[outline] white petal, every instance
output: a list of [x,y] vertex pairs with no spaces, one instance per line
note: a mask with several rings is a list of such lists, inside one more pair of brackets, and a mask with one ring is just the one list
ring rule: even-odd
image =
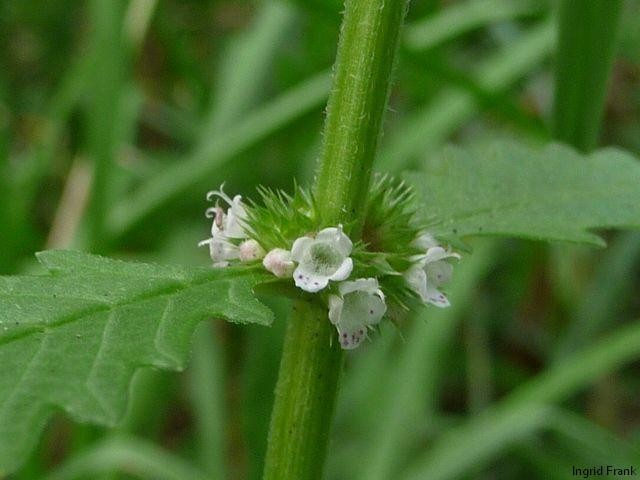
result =
[[366,332],[361,329],[350,331],[344,330],[339,327],[337,328],[338,332],[339,340],[342,349],[347,350],[352,350],[358,347],[362,341],[366,338]]
[[366,304],[367,308],[364,313],[364,323],[368,326],[378,324],[382,319],[387,309],[384,299],[375,294],[370,296]]
[[303,236],[296,239],[292,247],[291,252],[291,257],[295,262],[300,262],[305,252],[314,241],[313,239],[309,237]]
[[386,311],[386,305],[384,301],[384,295],[379,288],[377,278],[364,278],[349,282],[343,282],[338,286],[343,298],[343,303],[340,307],[340,318],[336,320],[335,315],[330,309],[329,315],[332,323],[336,324],[340,343],[343,349],[355,349],[367,335],[367,327],[379,323]]
[[341,230],[336,227],[329,227],[319,231],[315,237],[317,240],[331,242],[339,234]]
[[422,250],[427,250],[433,247],[438,246],[438,243],[435,239],[430,233],[426,232],[422,232],[412,243],[412,247],[413,246]]
[[337,281],[341,281],[347,279],[351,273],[353,269],[353,260],[350,258],[346,258],[335,272],[334,274],[329,277],[330,280]]
[[450,306],[449,300],[443,293],[438,290],[434,288],[429,288],[427,291],[426,302],[441,308],[445,308]]
[[332,322],[336,324],[340,343],[343,349],[352,349],[357,347],[367,335],[367,327],[379,323],[386,311],[386,305],[384,301],[375,294],[360,291],[356,291],[346,295],[343,298],[343,304],[340,313],[340,317],[336,322],[334,318]]
[[306,265],[299,265],[296,269],[293,274],[295,285],[303,290],[311,293],[315,293],[325,288],[328,284],[329,278],[325,276],[318,276],[315,272],[307,270]]
[[231,206],[233,202],[229,196],[225,194],[223,190],[224,186],[224,181],[221,185],[219,190],[209,191],[206,196],[206,197],[208,201],[212,201],[216,196],[220,198],[226,202],[229,206]]
[[428,249],[425,256],[425,263],[429,263],[438,261],[448,257],[448,252],[442,247],[438,246],[434,247]]
[[242,203],[240,195],[236,195],[233,199],[227,212],[227,220],[225,226],[225,234],[231,238],[247,238],[248,236],[246,232],[245,233],[244,222],[247,217],[246,211]]
[[214,263],[217,262],[223,262],[227,260],[235,259],[239,258],[239,251],[238,247],[230,243],[220,236],[218,237],[213,237],[199,242],[198,246],[209,245],[209,254]]
[[450,281],[453,271],[453,265],[443,260],[437,262],[431,263],[426,265],[425,270],[427,277],[427,282],[431,285],[440,286]]
[[316,239],[317,240],[331,243],[343,256],[349,256],[353,248],[353,243],[346,234],[342,231],[342,225],[338,227],[331,227],[323,229],[317,234]]
[[242,196],[240,195],[236,195],[233,199],[230,206],[232,208],[238,209],[238,213],[244,212],[244,207],[242,203]]
[[[234,221],[228,221],[226,227],[225,231],[225,235],[229,238],[240,239],[248,238],[248,235],[244,229],[241,223]],[[233,220],[233,217],[229,217],[229,219]]]
[[345,321],[342,318],[336,325],[339,341],[342,348],[346,350],[354,349],[359,346],[362,341],[367,337],[367,329],[365,324],[361,322],[357,323],[353,323]]
[[210,245],[217,247],[217,254],[214,259],[226,260],[237,259],[239,258],[239,251],[238,247],[234,245],[227,242],[214,242]]
[[338,288],[340,292],[343,296],[356,291],[361,291],[366,292],[372,294],[377,294],[379,291],[379,286],[378,282],[376,278],[361,278],[354,281],[345,281],[340,283]]
[[328,300],[329,306],[329,310],[328,315],[331,323],[335,325],[339,322],[342,311],[342,309],[344,302],[343,298],[339,296],[335,295],[330,295]]
[[421,254],[419,255],[414,255],[409,257],[409,260],[414,263],[419,264],[422,266],[424,266],[426,264],[425,257],[426,259],[426,255],[425,254]]
[[404,274],[404,277],[407,285],[421,297],[424,302],[427,298],[427,277],[425,272],[421,265],[417,264],[413,264]]
[[449,250],[446,250],[442,247],[433,247],[428,250],[425,256],[425,262],[428,263],[439,261],[448,258],[455,258],[459,260],[461,257],[460,255]]

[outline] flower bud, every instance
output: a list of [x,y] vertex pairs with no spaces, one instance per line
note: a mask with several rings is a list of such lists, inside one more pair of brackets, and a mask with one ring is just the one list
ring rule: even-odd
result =
[[239,247],[239,257],[241,261],[248,261],[257,260],[265,256],[265,251],[256,240],[250,239],[241,243]]
[[291,254],[289,251],[279,248],[275,248],[267,253],[262,262],[265,268],[279,278],[286,278],[291,276],[295,267],[295,263],[291,259]]

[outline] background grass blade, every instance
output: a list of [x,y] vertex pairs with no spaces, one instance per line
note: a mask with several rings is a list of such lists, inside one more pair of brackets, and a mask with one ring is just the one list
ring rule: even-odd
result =
[[169,166],[153,177],[133,193],[116,203],[109,217],[109,230],[115,236],[122,235],[173,199],[191,189],[199,188],[201,192],[210,189],[210,177],[240,152],[259,141],[300,116],[320,106],[327,96],[330,86],[330,77],[328,73],[322,73],[289,90],[267,104],[250,113],[230,130],[214,136],[208,144],[201,147],[188,159],[181,163]]
[[125,48],[122,30],[125,3],[108,0],[91,0],[90,5],[95,34],[92,54],[95,58],[95,66],[91,80],[91,94],[88,101],[87,122],[87,151],[93,161],[94,168],[88,217],[89,233],[89,245],[97,252],[105,251],[106,232],[105,225],[108,209],[112,202],[112,176],[119,145],[118,126],[125,82],[128,56],[129,51]]
[[633,285],[629,282],[637,268],[637,262],[640,257],[640,234],[633,232],[619,234],[601,255],[587,286],[582,294],[575,304],[575,310],[572,316],[575,320],[567,324],[565,332],[558,342],[556,349],[556,358],[562,358],[582,347],[613,324],[618,317],[623,300],[630,297],[633,292]]
[[416,21],[405,27],[404,44],[409,48],[417,50],[424,50],[433,48],[439,44],[458,37],[467,32],[482,26],[504,20],[533,15],[545,10],[545,2],[541,2],[529,0],[472,0],[455,4],[421,20]]
[[209,476],[178,457],[146,441],[132,437],[124,437],[118,436],[99,443],[80,453],[44,477],[44,480],[71,480],[83,478],[95,478],[106,473],[117,471],[142,479],[167,480],[211,480]]
[[189,373],[189,388],[195,423],[198,465],[205,472],[210,480],[222,480],[229,478],[225,463],[226,444],[225,439],[225,411],[225,362],[220,339],[216,337],[215,325],[209,324],[202,324],[196,332],[192,358]]
[[406,344],[396,360],[387,357],[388,362],[394,362],[392,383],[385,386],[386,394],[381,392],[383,400],[367,392],[365,398],[376,398],[368,406],[366,413],[369,420],[373,414],[378,419],[368,435],[370,450],[365,456],[369,460],[363,465],[359,465],[358,478],[362,480],[382,480],[390,478],[412,439],[407,435],[411,424],[419,418],[426,423],[432,422],[436,414],[436,398],[442,371],[442,358],[447,347],[451,343],[467,299],[472,295],[474,287],[486,272],[497,246],[490,241],[478,245],[473,256],[466,259],[456,272],[456,280],[451,292],[453,307],[445,310],[425,309],[413,322],[411,330],[406,333]]
[[[396,171],[411,167],[416,160],[443,143],[462,125],[480,109],[481,104],[470,91],[460,88],[447,88],[438,94],[433,103],[408,116],[384,144],[379,156],[377,167],[385,171]],[[552,51],[555,39],[554,25],[550,20],[533,28],[514,43],[485,61],[472,76],[487,92],[501,93],[543,61]]]
[[284,39],[296,19],[295,10],[291,5],[280,1],[266,1],[247,30],[232,38],[223,53],[218,66],[212,104],[209,118],[204,119],[200,144],[206,144],[208,137],[218,132],[223,132],[238,120],[239,116],[255,105],[269,83],[267,75],[273,66],[274,58]]
[[615,51],[619,21],[623,3],[621,0],[561,0],[559,10],[559,35],[556,62],[556,81],[553,120],[554,137],[587,152],[596,147],[598,141],[604,102]]
[[561,401],[587,386],[605,374],[640,356],[640,321],[612,333],[587,349],[572,356],[519,388],[504,400],[479,416],[471,419],[443,434],[429,450],[422,459],[417,462],[403,478],[410,480],[428,479],[437,480],[456,478],[472,469],[485,464],[515,442],[549,425],[550,409],[549,404]]

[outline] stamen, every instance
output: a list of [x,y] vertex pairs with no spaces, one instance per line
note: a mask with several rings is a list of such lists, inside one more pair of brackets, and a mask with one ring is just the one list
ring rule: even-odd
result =
[[223,229],[223,225],[224,215],[223,209],[221,208],[216,204],[215,225],[221,230]]
[[224,181],[223,183],[218,191],[209,191],[206,196],[207,201],[211,201],[216,197],[218,197],[225,201],[229,206],[233,205],[233,201],[228,195],[227,196],[223,190],[224,185]]

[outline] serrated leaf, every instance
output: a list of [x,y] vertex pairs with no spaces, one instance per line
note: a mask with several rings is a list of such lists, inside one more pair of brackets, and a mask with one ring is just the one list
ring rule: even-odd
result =
[[113,426],[125,412],[130,381],[137,367],[148,366],[178,370],[184,368],[193,331],[199,322],[208,318],[223,318],[233,322],[267,324],[272,321],[272,312],[252,296],[254,286],[267,278],[266,274],[247,270],[179,267],[126,262],[75,252],[49,251],[38,254],[38,259],[50,271],[49,275],[0,277],[0,414],[0,475],[17,469],[35,443],[53,409],[63,409],[77,420]]
[[500,141],[466,149],[451,147],[425,161],[422,172],[408,173],[406,178],[421,195],[430,231],[439,236],[493,235],[510,236],[539,240],[578,242],[603,246],[604,241],[590,230],[601,228],[640,228],[640,162],[628,153],[614,149],[605,149],[589,155],[583,155],[565,146],[554,144],[540,149],[513,142]]

